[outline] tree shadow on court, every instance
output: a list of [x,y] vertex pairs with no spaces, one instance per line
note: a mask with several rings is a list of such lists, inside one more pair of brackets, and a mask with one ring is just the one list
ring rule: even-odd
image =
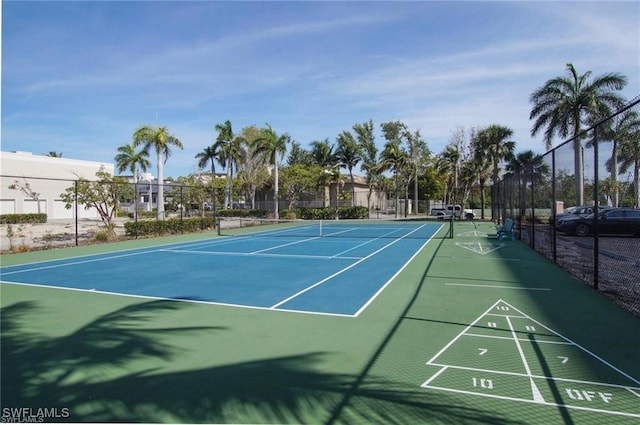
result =
[[[69,418],[47,418],[48,421],[105,422],[276,423],[374,423],[397,424],[435,422],[462,424],[484,422],[496,424],[510,423],[487,411],[458,406],[455,399],[440,395],[436,398],[423,392],[407,390],[405,384],[370,376],[365,385],[354,385],[362,381],[360,375],[323,372],[323,363],[331,353],[316,352],[269,358],[246,361],[213,367],[169,372],[162,366],[144,368],[144,361],[154,359],[170,363],[182,354],[181,350],[162,341],[166,333],[187,333],[196,339],[201,332],[229,330],[221,327],[198,327],[150,328],[154,317],[188,305],[172,301],[155,301],[128,306],[104,315],[66,335],[49,337],[26,331],[27,325],[39,312],[35,302],[17,303],[2,309],[2,408],[69,408]],[[207,350],[214,359],[218,347]]]

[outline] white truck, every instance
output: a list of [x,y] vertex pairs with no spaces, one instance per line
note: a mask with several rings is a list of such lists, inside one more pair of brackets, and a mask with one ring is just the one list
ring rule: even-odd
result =
[[458,219],[472,220],[476,217],[472,209],[465,209],[459,204],[454,205],[452,204],[448,204],[443,207],[439,208],[432,208],[430,212],[430,216],[435,216],[441,218],[447,218],[452,216]]

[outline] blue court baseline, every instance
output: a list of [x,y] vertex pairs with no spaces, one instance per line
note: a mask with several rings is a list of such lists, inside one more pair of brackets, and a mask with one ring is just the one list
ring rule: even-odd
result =
[[427,231],[428,239],[404,237],[393,239],[383,237],[371,239],[318,237],[302,238],[272,237],[231,237],[162,246],[0,268],[1,281],[8,283],[38,285],[146,297],[177,299],[246,307],[325,314],[355,316],[365,309],[381,291],[429,241],[441,226],[432,224],[423,224],[417,228],[422,236]]

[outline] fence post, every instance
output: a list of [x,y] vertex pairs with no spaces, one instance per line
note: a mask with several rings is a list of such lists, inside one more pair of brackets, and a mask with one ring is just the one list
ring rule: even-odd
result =
[[594,258],[594,289],[598,291],[599,283],[599,229],[598,231],[599,223],[599,174],[598,170],[599,160],[599,155],[597,131],[597,127],[594,127],[593,132],[594,158],[594,186],[593,190],[594,202],[594,254],[593,252]]
[[75,216],[75,246],[78,246],[79,244],[78,240],[79,236],[78,232],[79,228],[78,219],[78,182],[76,179],[74,182],[74,202],[75,210],[74,214]]

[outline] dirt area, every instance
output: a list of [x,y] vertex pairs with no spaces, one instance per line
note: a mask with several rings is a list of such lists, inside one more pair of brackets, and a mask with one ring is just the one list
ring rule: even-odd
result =
[[[598,290],[619,305],[640,317],[640,238],[624,237],[601,237],[598,241]],[[558,234],[556,242],[556,254],[557,264],[593,288],[595,283],[594,264],[594,249],[595,241],[593,237],[581,237]],[[535,241],[535,249],[544,256],[553,261],[552,240],[548,228],[536,228]]]
[[[0,249],[1,253],[14,252],[22,252],[31,250],[46,249],[75,245],[76,237],[76,225],[74,220],[51,220],[46,223],[0,225]],[[78,244],[85,244],[95,242],[97,233],[105,229],[103,222],[98,219],[79,219],[77,229]],[[121,238],[125,234],[124,224],[128,219],[115,219],[115,227],[116,237]]]

